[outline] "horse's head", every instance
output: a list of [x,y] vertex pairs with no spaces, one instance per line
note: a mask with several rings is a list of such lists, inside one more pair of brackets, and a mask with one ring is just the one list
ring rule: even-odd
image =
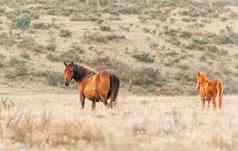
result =
[[65,67],[64,74],[65,86],[69,86],[70,81],[73,79],[73,65],[74,65],[72,61],[70,64],[66,64],[66,62],[64,62]]
[[201,86],[202,85],[207,83],[208,81],[208,76],[204,73],[198,72],[197,75],[196,79],[197,79],[196,85],[196,89],[199,90]]

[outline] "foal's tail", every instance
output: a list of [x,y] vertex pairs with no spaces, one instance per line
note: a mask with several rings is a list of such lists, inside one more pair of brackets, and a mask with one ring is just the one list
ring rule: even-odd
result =
[[116,99],[118,94],[120,85],[120,81],[118,77],[113,74],[111,74],[110,79],[110,99],[112,100],[110,100],[113,104],[113,102],[116,103]]
[[222,82],[220,81],[218,81],[217,84],[216,88],[217,86],[217,96],[219,103],[219,108],[221,109],[222,108],[223,98],[224,90],[224,86]]

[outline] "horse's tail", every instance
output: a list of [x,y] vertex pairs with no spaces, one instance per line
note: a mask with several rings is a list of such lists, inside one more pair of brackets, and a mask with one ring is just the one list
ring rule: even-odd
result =
[[101,100],[101,97],[99,91],[99,85],[100,75],[98,74],[96,74],[96,79],[95,77],[96,83],[96,95],[98,96],[96,96],[98,100]]
[[222,103],[223,99],[222,101],[224,92],[224,86],[222,82],[221,81],[217,81],[217,86],[216,84],[217,92],[217,97],[219,102],[219,106],[220,110],[222,107]]
[[120,81],[118,77],[113,74],[111,74],[110,79],[110,100],[113,104],[113,102],[116,103],[116,99],[119,91],[120,85]]

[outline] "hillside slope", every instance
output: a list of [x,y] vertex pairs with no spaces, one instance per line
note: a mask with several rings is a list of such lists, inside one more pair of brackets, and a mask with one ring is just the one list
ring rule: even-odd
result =
[[24,85],[27,89],[38,89],[39,87],[63,87],[63,61],[72,61],[92,67],[98,70],[109,70],[118,75],[122,81],[122,86],[124,90],[139,94],[152,93],[158,95],[163,94],[176,95],[174,94],[186,95],[195,94],[194,86],[195,88],[194,78],[197,71],[202,71],[207,72],[212,79],[220,79],[224,80],[226,93],[238,93],[238,54],[237,50],[238,44],[238,7],[234,6],[228,5],[221,1],[216,1],[208,3],[201,0],[169,0],[165,1],[161,0],[154,1],[138,0],[128,0],[114,1],[100,0],[100,5],[93,1],[77,0],[54,0],[50,1],[46,0],[31,0],[23,1],[14,0],[12,1],[2,0],[0,10],[0,83],[3,84],[7,83],[12,86],[15,87]]

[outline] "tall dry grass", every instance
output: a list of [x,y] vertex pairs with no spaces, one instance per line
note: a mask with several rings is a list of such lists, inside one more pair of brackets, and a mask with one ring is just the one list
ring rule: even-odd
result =
[[[109,151],[113,150],[118,151],[123,150],[138,151],[142,150],[157,151],[163,150],[186,151],[204,151],[209,150],[226,151],[230,151],[238,149],[238,138],[237,121],[234,112],[237,105],[232,103],[233,97],[225,103],[226,110],[222,111],[214,111],[211,109],[201,110],[200,105],[194,98],[178,97],[127,97],[113,110],[108,110],[97,106],[97,112],[92,112],[88,110],[76,112],[78,117],[68,118],[55,118],[61,112],[49,110],[41,111],[41,106],[38,107],[39,111],[30,112],[20,108],[17,104],[7,108],[0,104],[1,108],[0,113],[0,140],[2,145],[6,147],[6,150],[16,150],[20,146],[27,150],[70,150],[74,151],[81,150],[92,150]],[[64,108],[61,108],[65,112],[70,112]],[[53,107],[58,108],[59,103]],[[76,115],[69,113],[71,117]]]

